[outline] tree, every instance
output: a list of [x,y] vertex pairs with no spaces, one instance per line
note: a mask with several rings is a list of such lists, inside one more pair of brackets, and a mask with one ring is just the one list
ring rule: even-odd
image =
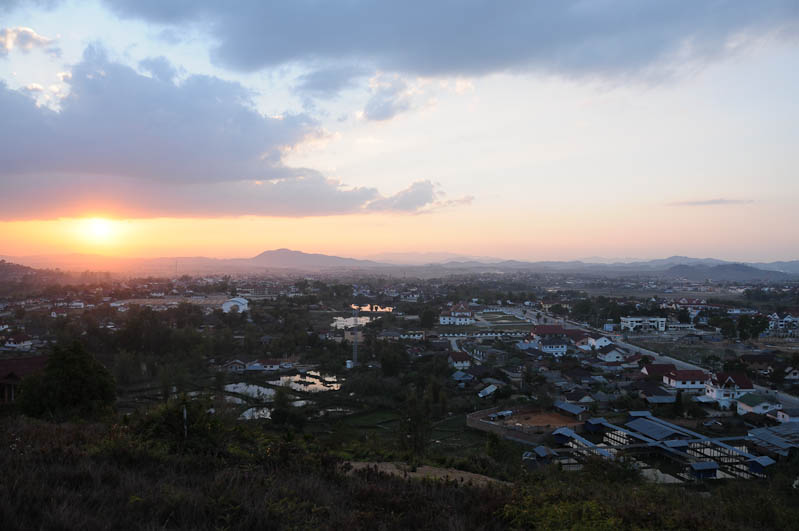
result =
[[116,399],[115,381],[107,369],[102,365],[78,342],[74,342],[68,347],[56,347],[50,356],[43,372],[25,379],[21,386],[19,404],[24,413],[31,416],[64,418],[73,416],[93,417],[109,409]]
[[684,412],[683,395],[682,390],[678,390],[675,400],[673,408],[673,417],[682,417]]
[[422,313],[420,317],[420,324],[423,329],[431,329],[434,327],[436,316],[435,312],[432,309],[426,308]]
[[739,338],[743,341],[748,340],[751,336],[752,321],[750,317],[746,315],[740,317],[738,321],[738,332]]
[[419,398],[416,391],[412,390],[408,395],[405,401],[404,410],[400,422],[400,436],[402,446],[411,452],[414,456],[423,456],[428,443],[431,430],[430,414],[429,403]]
[[681,309],[680,309],[677,315],[678,321],[681,323],[686,324],[691,322],[690,315],[687,309],[683,308]]

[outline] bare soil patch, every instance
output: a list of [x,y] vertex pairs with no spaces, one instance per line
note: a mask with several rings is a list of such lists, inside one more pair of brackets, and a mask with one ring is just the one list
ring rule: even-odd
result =
[[419,466],[414,469],[403,463],[379,462],[348,462],[347,464],[351,466],[353,470],[360,470],[370,468],[389,474],[400,477],[408,477],[419,479],[450,480],[465,484],[470,483],[475,486],[484,487],[490,484],[495,484],[510,485],[510,483],[483,475],[449,468],[444,468],[428,466]]

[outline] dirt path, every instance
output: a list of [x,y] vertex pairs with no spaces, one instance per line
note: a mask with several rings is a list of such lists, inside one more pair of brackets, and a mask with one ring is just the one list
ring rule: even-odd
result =
[[476,486],[485,487],[491,484],[510,486],[511,483],[493,478],[484,475],[447,468],[434,467],[425,465],[416,467],[415,471],[411,471],[411,467],[403,463],[377,462],[356,462],[352,461],[347,463],[352,467],[352,470],[360,470],[368,468],[376,468],[378,471],[401,477],[409,477],[420,479],[454,480],[464,484],[470,483]]

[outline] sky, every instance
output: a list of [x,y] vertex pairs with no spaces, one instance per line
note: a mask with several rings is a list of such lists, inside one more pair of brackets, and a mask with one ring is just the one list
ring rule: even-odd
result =
[[595,256],[649,258],[682,255],[751,261],[799,259],[799,4],[794,0],[731,1],[719,0],[405,1],[260,1],[162,0],[0,1],[0,256],[85,253],[140,257],[163,256],[247,257],[277,247],[363,258],[386,252],[443,252],[531,260],[568,260]]

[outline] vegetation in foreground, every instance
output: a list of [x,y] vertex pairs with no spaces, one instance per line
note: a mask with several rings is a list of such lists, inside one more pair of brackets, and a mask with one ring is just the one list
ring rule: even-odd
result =
[[[792,485],[799,471],[796,463],[781,466],[774,477],[765,481],[714,482],[690,486],[653,485],[643,482],[635,471],[602,462],[588,463],[582,472],[562,472],[552,468],[526,473],[514,484],[495,483],[480,487],[455,481],[422,480],[390,476],[369,468],[355,471],[311,435],[269,434],[259,426],[208,412],[202,401],[174,401],[118,423],[56,423],[11,416],[1,421],[0,528],[5,529],[319,529],[686,529],[711,527],[715,529],[788,529],[799,520],[799,493]],[[183,405],[187,406],[187,423],[183,421]]]

